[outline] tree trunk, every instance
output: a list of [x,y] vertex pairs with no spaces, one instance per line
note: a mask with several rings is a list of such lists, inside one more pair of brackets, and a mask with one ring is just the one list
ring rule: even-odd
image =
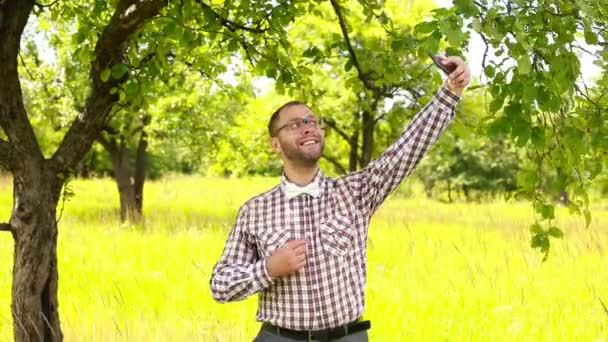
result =
[[135,190],[131,177],[131,169],[129,163],[129,151],[122,143],[119,148],[110,150],[108,150],[111,156],[113,173],[118,189],[120,201],[120,216],[121,222],[129,221],[130,222],[138,222],[139,219],[136,207]]
[[357,171],[358,159],[358,133],[356,130],[351,137],[349,144],[350,145],[349,164],[349,172],[353,172]]
[[148,144],[147,139],[147,135],[144,130],[142,130],[138,146],[136,157],[135,169],[134,184],[135,206],[136,210],[140,217],[142,217],[143,209],[143,191],[145,180],[146,171],[147,163],[147,156],[146,152]]
[[130,152],[124,141],[118,143],[117,139],[100,137],[98,139],[110,155],[112,163],[113,175],[117,185],[120,201],[120,218],[122,222],[129,222],[136,223],[140,222],[142,218],[143,198],[143,191],[145,180],[146,163],[147,135],[142,129],[136,153],[135,170],[133,177],[130,159]]
[[451,181],[448,177],[447,182],[447,190],[448,202],[451,203],[452,203],[451,188]]
[[59,321],[57,292],[58,286],[57,251],[57,234],[56,209],[63,183],[47,166],[28,165],[25,169],[14,172],[14,206],[11,217],[10,224],[15,242],[12,290],[12,304],[14,336],[16,341],[59,341],[63,339]]
[[374,117],[368,111],[364,111],[362,117],[362,130],[363,128],[362,151],[361,155],[362,157],[361,168],[366,167],[372,159],[373,150],[374,146],[374,132],[375,124]]

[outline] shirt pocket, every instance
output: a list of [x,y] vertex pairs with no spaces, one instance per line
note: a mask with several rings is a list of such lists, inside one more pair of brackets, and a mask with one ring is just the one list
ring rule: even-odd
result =
[[272,230],[274,231],[269,231],[261,235],[260,238],[259,244],[261,248],[263,257],[268,257],[277,249],[284,246],[291,238],[290,232],[286,230]]
[[350,217],[338,214],[336,214],[320,225],[320,236],[323,250],[330,255],[339,256],[345,256],[353,251],[353,241],[354,237],[352,231],[352,221]]

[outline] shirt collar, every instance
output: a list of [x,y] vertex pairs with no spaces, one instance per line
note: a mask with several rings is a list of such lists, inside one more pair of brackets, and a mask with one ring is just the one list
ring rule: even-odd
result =
[[318,197],[322,194],[323,190],[323,185],[325,178],[325,176],[321,170],[319,169],[316,174],[314,179],[308,184],[304,186],[300,186],[288,180],[284,172],[281,178],[281,184],[280,186],[288,201],[289,200],[302,194],[307,194],[313,197]]

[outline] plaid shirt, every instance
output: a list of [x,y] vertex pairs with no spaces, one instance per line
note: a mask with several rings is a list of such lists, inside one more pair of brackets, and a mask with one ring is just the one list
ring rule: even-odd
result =
[[[454,116],[454,108],[460,98],[442,87],[432,100],[418,113],[396,141],[378,158],[361,170],[336,179],[327,177],[320,170],[315,179],[321,188],[320,196],[314,197],[304,193],[287,201],[283,189],[286,183],[286,179],[270,190],[247,201],[240,209],[237,220],[229,236],[219,262],[215,265],[210,283],[214,299],[223,302],[242,299],[255,293],[259,293],[257,320],[296,330],[314,330],[335,327],[355,320],[362,315],[364,307],[364,294],[366,282],[366,245],[369,221],[372,214],[384,200],[415,167],[425,152],[437,138]],[[273,251],[293,239],[307,239],[307,262],[297,273],[287,277],[271,278],[266,271],[266,260]]]

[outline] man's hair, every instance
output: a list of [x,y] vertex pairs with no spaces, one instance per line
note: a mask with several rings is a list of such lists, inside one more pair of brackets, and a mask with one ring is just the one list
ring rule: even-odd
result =
[[279,107],[276,111],[274,111],[270,118],[268,125],[268,131],[271,137],[275,136],[274,128],[276,121],[278,121],[281,111],[289,107],[297,105],[303,105],[309,108],[310,108],[307,104],[301,101],[297,100],[292,100],[288,102]]

